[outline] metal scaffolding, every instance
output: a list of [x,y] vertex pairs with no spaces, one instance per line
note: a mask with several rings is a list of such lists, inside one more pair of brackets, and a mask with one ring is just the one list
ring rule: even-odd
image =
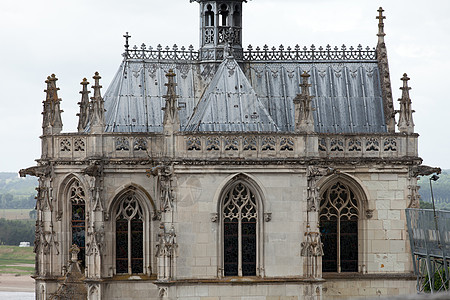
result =
[[446,211],[427,209],[406,209],[406,215],[415,274],[417,275],[417,290],[419,293],[426,292],[434,293],[449,290],[450,245],[450,211]]

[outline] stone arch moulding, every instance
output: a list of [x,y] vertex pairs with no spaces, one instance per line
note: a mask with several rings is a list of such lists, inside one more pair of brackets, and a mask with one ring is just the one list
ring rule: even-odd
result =
[[362,181],[358,178],[347,173],[339,172],[332,175],[323,177],[318,181],[317,186],[319,190],[319,194],[321,194],[330,187],[338,181],[340,181],[346,184],[351,188],[358,200],[358,203],[362,209],[361,212],[361,218],[367,218],[365,213],[367,210],[371,210],[371,208],[368,195],[370,195],[368,191]]
[[233,174],[226,177],[221,183],[216,190],[214,197],[214,201],[217,206],[217,212],[220,213],[221,205],[221,200],[223,196],[225,191],[236,181],[241,180],[245,182],[250,185],[254,192],[256,192],[259,203],[264,210],[267,210],[269,206],[265,198],[265,195],[268,195],[262,183],[258,178],[253,175],[245,173],[236,173],[238,174]]
[[133,192],[141,208],[144,219],[143,224],[143,242],[144,246],[143,253],[143,274],[150,275],[155,271],[154,267],[155,265],[154,256],[154,246],[155,242],[154,237],[155,228],[153,220],[153,216],[158,212],[152,197],[150,195],[142,186],[132,183],[120,187],[114,191],[114,196],[109,202],[107,206],[105,218],[107,231],[110,233],[111,255],[111,259],[108,263],[112,268],[115,275],[117,270],[116,261],[116,239],[115,235],[116,231],[116,212],[122,200],[128,193]]
[[[85,203],[86,207],[89,207],[91,202],[89,190],[89,184],[83,175],[75,173],[71,173],[66,176],[62,180],[59,185],[56,202],[56,219],[60,225],[60,230],[65,233],[63,240],[64,242],[60,243],[61,247],[61,252],[60,261],[61,265],[65,265],[70,255],[69,251],[72,244],[72,230],[71,226],[72,216],[72,204],[70,200],[69,202],[70,197],[69,193],[72,186],[76,181],[78,181],[85,194]],[[61,275],[63,272],[61,269]]]
[[257,233],[256,238],[256,276],[261,277],[265,277],[264,262],[264,248],[264,233],[265,221],[267,221],[265,212],[265,195],[268,195],[263,188],[263,186],[256,177],[245,173],[239,173],[228,176],[218,187],[214,196],[214,200],[217,205],[216,213],[214,213],[219,229],[217,232],[217,264],[218,268],[217,273],[219,278],[224,277],[224,241],[223,202],[227,193],[238,183],[243,183],[255,195],[257,210],[257,225],[256,229]]
[[120,187],[115,190],[113,199],[108,203],[106,211],[107,220],[109,220],[113,213],[114,208],[118,205],[118,201],[128,192],[133,191],[137,194],[142,203],[141,203],[144,207],[148,214],[149,219],[152,219],[151,213],[157,214],[157,209],[153,199],[149,193],[141,186],[137,184],[132,183],[130,184],[124,185]]
[[63,215],[64,211],[64,206],[67,205],[68,201],[65,201],[70,189],[72,184],[77,180],[82,186],[86,195],[86,200],[90,203],[89,183],[87,181],[81,174],[71,173],[64,177],[64,178],[60,183],[57,196],[56,209],[57,214],[56,217],[57,220],[60,221]]
[[[347,173],[339,172],[330,176],[324,177],[317,182],[320,198],[324,192],[338,182],[340,182],[348,186],[352,191],[356,197],[357,203],[360,208],[359,212],[358,225],[358,272],[365,273],[367,272],[368,255],[367,251],[368,247],[367,234],[367,223],[369,218],[367,215],[367,211],[372,211],[369,206],[368,195],[369,195],[368,191],[360,179]],[[317,213],[320,214],[320,208]]]

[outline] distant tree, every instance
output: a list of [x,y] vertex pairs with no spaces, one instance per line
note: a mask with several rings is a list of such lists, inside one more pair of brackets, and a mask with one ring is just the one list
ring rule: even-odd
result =
[[29,214],[30,219],[36,219],[37,214],[36,209],[35,211],[34,209],[30,211]]
[[423,209],[432,209],[433,207],[432,203],[421,201],[420,202],[420,208]]

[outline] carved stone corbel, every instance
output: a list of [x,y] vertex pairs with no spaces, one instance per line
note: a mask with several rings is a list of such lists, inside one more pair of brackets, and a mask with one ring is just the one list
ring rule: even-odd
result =
[[366,217],[367,219],[371,219],[373,216],[373,214],[374,210],[372,209],[367,209],[366,212]]
[[272,213],[264,213],[264,221],[266,222],[270,222],[272,219]]
[[219,217],[218,213],[211,213],[210,216],[211,222],[216,223],[218,222],[218,217]]

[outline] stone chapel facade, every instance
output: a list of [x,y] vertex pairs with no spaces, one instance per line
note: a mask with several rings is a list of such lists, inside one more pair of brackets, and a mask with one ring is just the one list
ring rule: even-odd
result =
[[418,153],[418,136],[415,132],[407,76],[403,76],[399,111],[394,110],[384,31],[384,15],[380,7],[378,41],[376,48],[351,47],[299,48],[242,47],[242,17],[244,0],[194,0],[200,4],[201,24],[200,48],[130,47],[127,33],[124,57],[116,76],[102,97],[99,73],[93,77],[93,95],[89,98],[88,81],[82,80],[78,133],[63,133],[56,75],[48,77],[43,116],[42,155],[36,166],[21,171],[21,175],[39,176],[35,249],[36,255],[36,299],[313,299],[342,299],[352,296],[370,296],[414,293],[415,287],[404,209],[418,206],[417,177],[423,170]]

